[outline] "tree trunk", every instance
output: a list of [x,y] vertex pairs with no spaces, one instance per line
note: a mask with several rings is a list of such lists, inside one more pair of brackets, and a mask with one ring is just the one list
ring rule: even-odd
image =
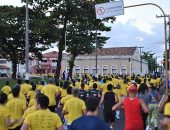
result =
[[58,45],[59,45],[58,49],[59,47],[58,58],[56,71],[56,75],[55,79],[58,80],[60,76],[61,65],[62,57],[62,51],[64,50],[65,40],[66,24],[67,26],[68,17],[70,12],[70,8],[69,1],[66,2],[68,2],[66,8],[67,8],[67,12],[65,16],[64,23],[64,25],[60,40]]
[[62,49],[59,49],[58,56],[57,64],[56,73],[56,77],[54,77],[58,80],[60,76],[61,63],[62,57]]
[[17,63],[14,59],[14,61],[12,61],[12,68],[13,72],[12,75],[12,79],[16,79],[17,67]]
[[71,79],[72,79],[72,75],[73,71],[74,63],[76,57],[77,56],[73,55],[70,60],[69,65],[70,69],[69,70],[69,74],[68,74]]

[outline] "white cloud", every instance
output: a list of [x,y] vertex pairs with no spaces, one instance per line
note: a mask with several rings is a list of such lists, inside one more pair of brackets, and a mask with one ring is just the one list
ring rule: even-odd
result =
[[[108,24],[107,22],[107,25],[112,27],[112,28],[111,32],[104,32],[103,35],[111,37],[107,42],[108,43],[104,46],[106,47],[125,46],[145,46],[144,50],[147,51],[151,51],[157,54],[156,55],[156,56],[160,56],[163,54],[164,50],[164,40],[163,42],[164,37],[163,24],[163,19],[161,18],[156,18],[156,15],[162,15],[161,11],[156,7],[152,6],[144,6],[142,7],[138,7],[125,9],[125,14],[120,16],[117,16],[114,24]],[[135,4],[148,3],[152,2],[153,3],[160,5],[164,10],[166,14],[170,14],[170,0],[124,0],[124,5],[126,6]],[[21,1],[22,0],[0,0],[0,5],[7,5],[22,6]],[[50,50],[54,50],[54,47],[53,49]]]
[[22,6],[23,4],[22,5],[21,0],[0,0],[0,5],[9,5],[18,6]]
[[143,41],[144,39],[142,37],[138,36],[135,38],[140,41]]

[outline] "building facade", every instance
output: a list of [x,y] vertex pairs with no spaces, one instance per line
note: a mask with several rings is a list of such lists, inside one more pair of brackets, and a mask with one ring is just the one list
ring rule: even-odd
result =
[[[115,48],[107,48],[97,49],[97,74],[104,75],[117,73],[118,74],[129,74],[129,75],[133,73],[136,74],[141,74],[143,75],[148,73],[148,63],[144,61],[141,62],[140,58],[140,54],[138,48],[136,47],[117,47]],[[55,73],[57,64],[58,53],[54,51],[47,53],[43,54],[43,59],[41,62],[34,59],[31,63],[31,68],[30,70],[32,74],[38,74],[36,73],[42,74]],[[81,74],[84,73],[95,74],[96,72],[96,54],[94,51],[92,54],[88,54],[82,55],[77,56],[75,60],[75,65],[73,69],[73,73]],[[62,58],[61,67],[61,75],[65,69],[66,73],[68,73],[69,69],[68,61],[70,56],[65,53],[64,53]]]
[[12,66],[11,62],[10,62],[5,59],[0,59],[0,74],[4,73],[9,75],[10,74],[12,70]]
[[[98,49],[97,52],[97,74],[103,75],[112,74],[116,74],[114,73],[121,74],[129,74],[129,75],[133,73],[135,74],[139,74],[143,75],[148,73],[148,63],[144,61],[141,62],[140,58],[140,54],[138,48],[136,47],[119,47],[115,48],[106,48]],[[88,73],[92,74],[96,73],[96,54],[94,51],[94,53],[87,55],[80,55],[76,58],[75,62],[74,73]]]

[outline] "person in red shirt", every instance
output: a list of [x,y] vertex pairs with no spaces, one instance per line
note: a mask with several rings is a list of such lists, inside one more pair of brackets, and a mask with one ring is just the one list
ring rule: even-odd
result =
[[116,109],[120,108],[121,104],[122,105],[124,106],[125,114],[125,130],[143,130],[144,128],[144,126],[142,118],[142,110],[146,113],[150,112],[149,111],[149,109],[143,100],[136,97],[137,91],[137,90],[136,86],[132,84],[132,86],[131,84],[128,90],[128,97],[124,98],[123,101],[122,101],[118,103],[114,106],[113,106],[112,110],[116,110]]

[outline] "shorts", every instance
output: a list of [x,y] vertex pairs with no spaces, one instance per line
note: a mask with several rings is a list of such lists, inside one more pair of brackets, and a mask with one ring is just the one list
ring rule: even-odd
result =
[[104,110],[103,112],[104,116],[104,121],[107,123],[114,123],[115,121],[115,111],[108,111]]

